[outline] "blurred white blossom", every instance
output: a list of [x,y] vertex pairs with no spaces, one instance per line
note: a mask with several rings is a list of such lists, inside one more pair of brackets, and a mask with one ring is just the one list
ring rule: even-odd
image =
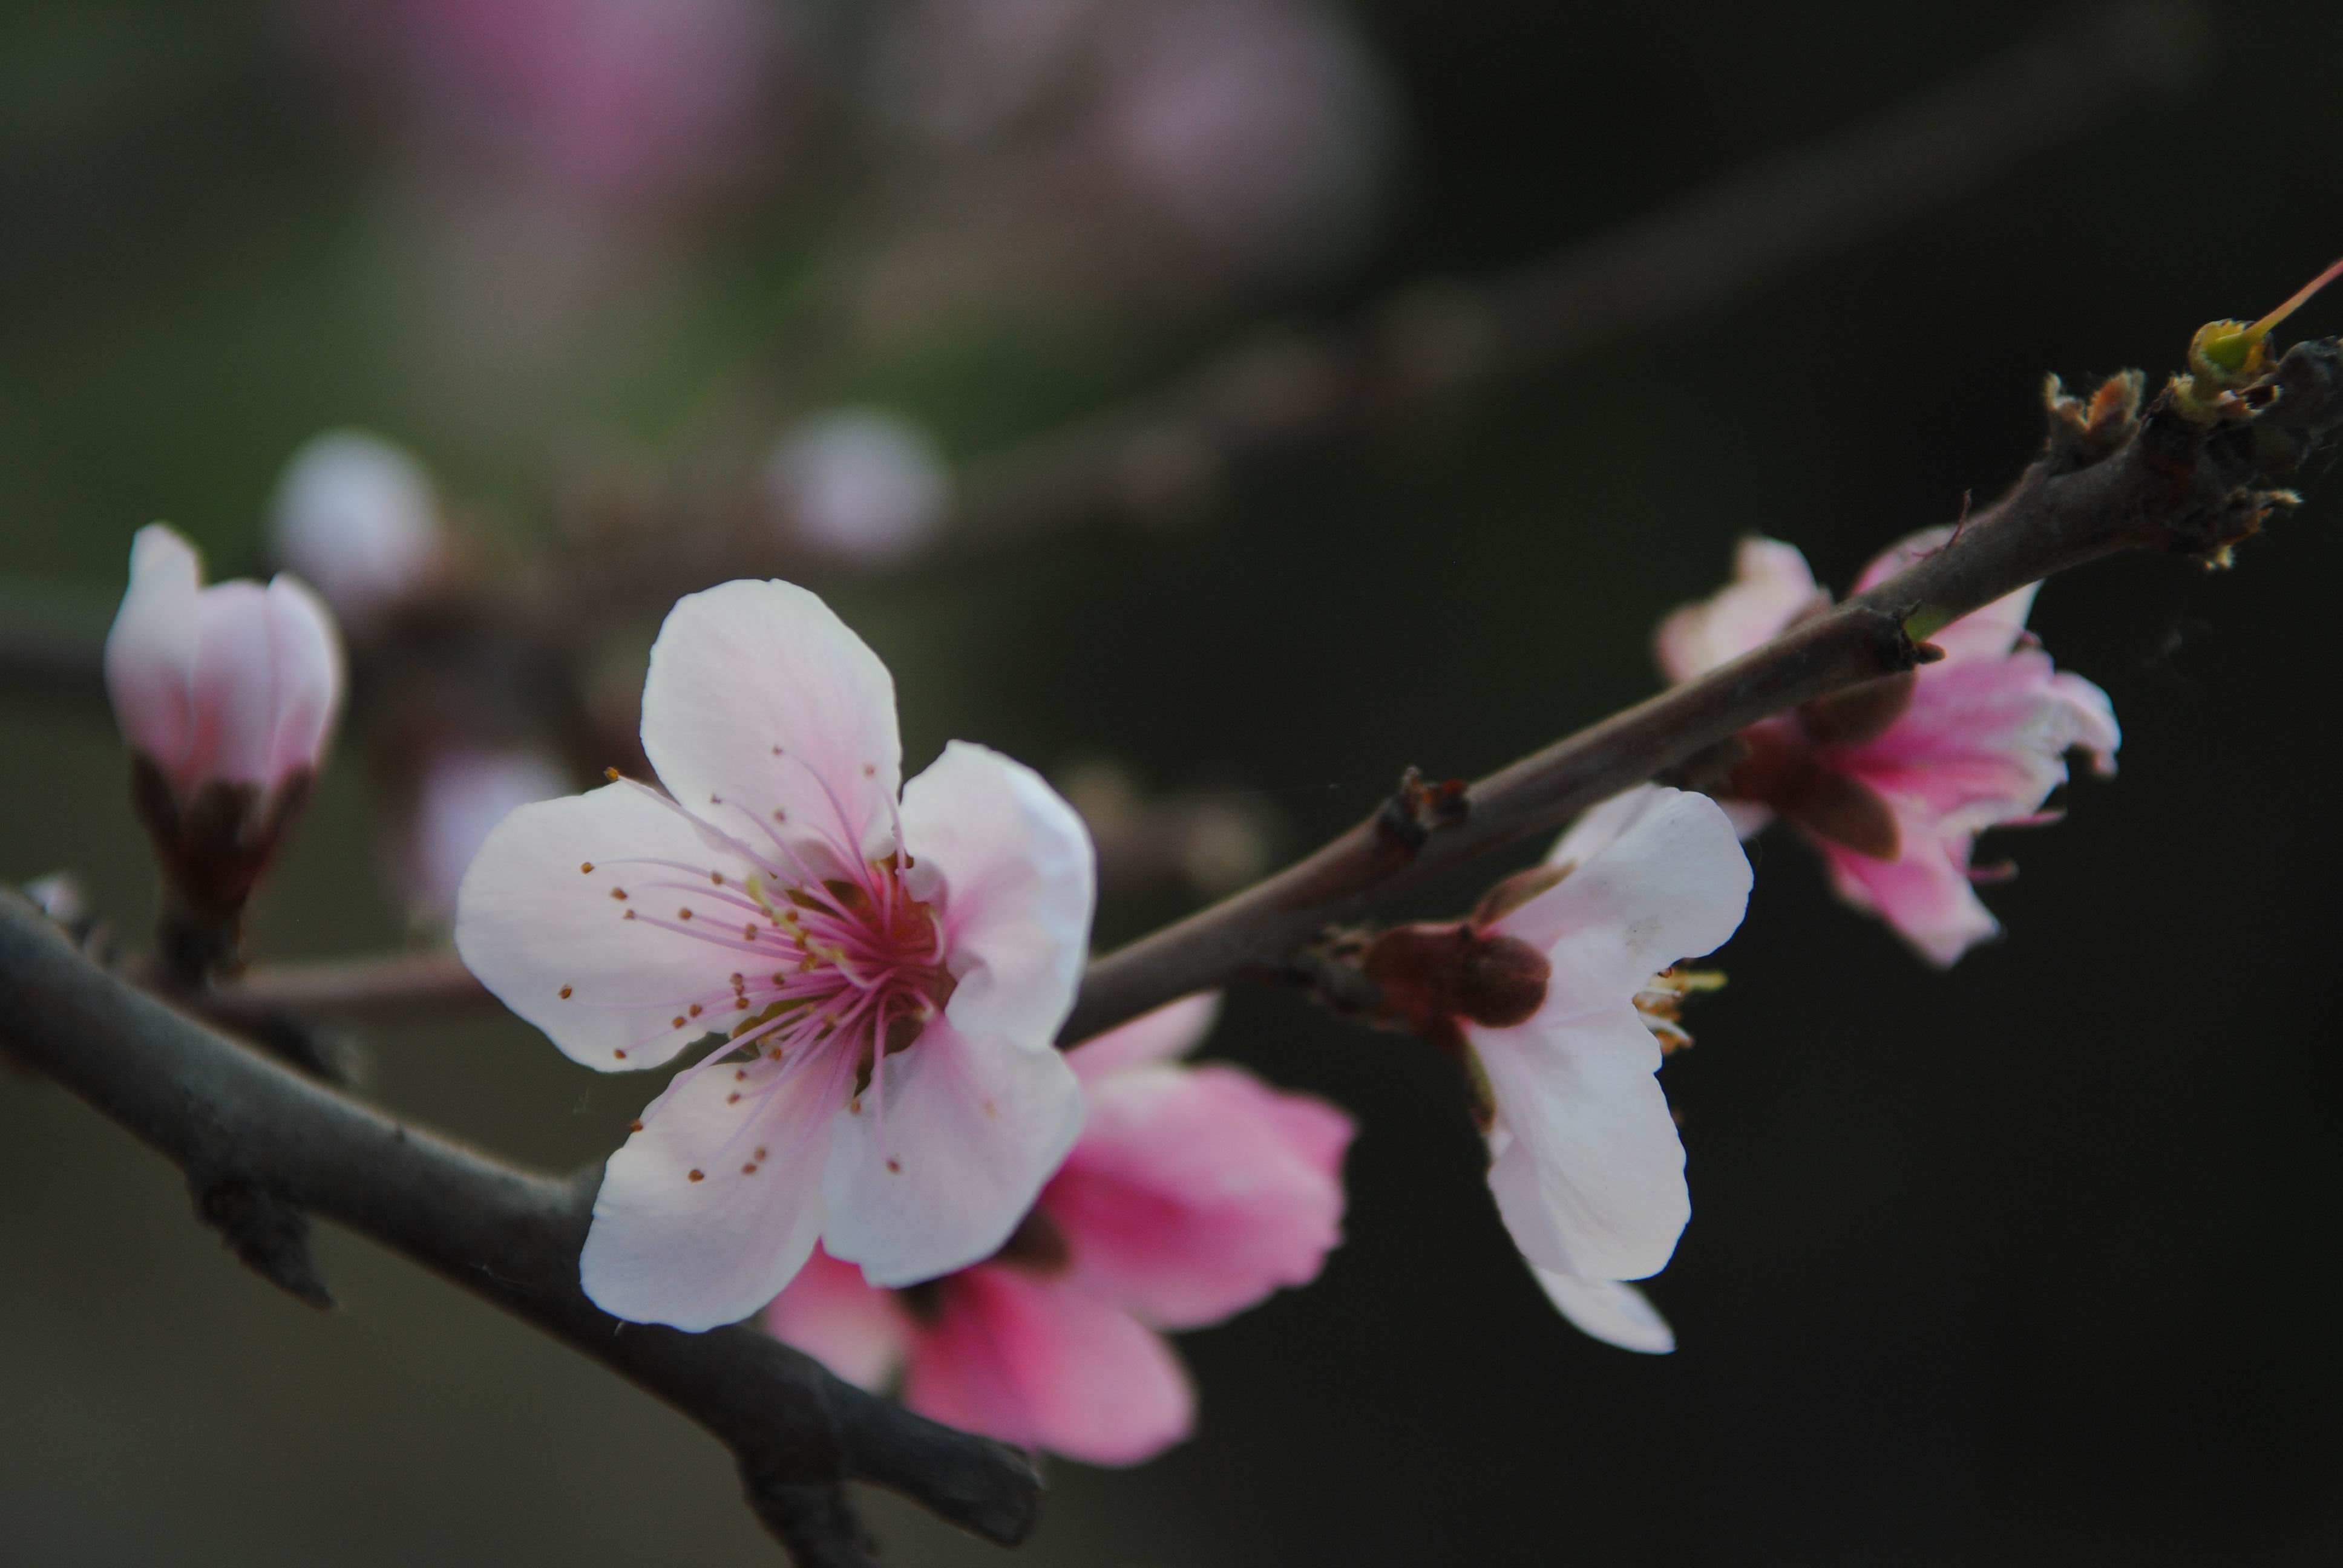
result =
[[316,588],[346,621],[362,627],[420,588],[438,567],[444,542],[437,498],[428,471],[410,452],[374,436],[352,429],[318,435],[297,452],[277,485],[270,524],[272,547],[278,560]]
[[567,773],[551,756],[531,748],[496,749],[457,749],[434,759],[422,772],[397,848],[397,867],[411,910],[421,919],[452,923],[462,878],[491,831],[518,807],[566,795],[573,787]]
[[939,447],[925,430],[894,416],[871,409],[844,408],[807,417],[788,429],[774,447],[764,472],[767,492],[795,538],[826,553],[871,564],[901,559],[931,542],[944,524],[951,493],[950,470]]

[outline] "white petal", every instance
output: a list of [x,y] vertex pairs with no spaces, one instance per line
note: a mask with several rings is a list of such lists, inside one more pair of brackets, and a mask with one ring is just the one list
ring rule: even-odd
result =
[[835,1118],[823,1189],[828,1213],[822,1241],[833,1256],[860,1264],[870,1284],[900,1288],[978,1262],[1000,1249],[1068,1154],[1081,1126],[1082,1104],[1075,1076],[1056,1050],[970,1039],[939,1018],[909,1050],[886,1059],[883,1081]]
[[1494,922],[1493,929],[1547,952],[1557,968],[1556,991],[1564,971],[1584,978],[1595,992],[1577,1000],[1587,1006],[1625,1000],[1653,974],[1680,960],[1707,953],[1729,939],[1742,919],[1753,877],[1732,821],[1715,802],[1702,795],[1647,784],[1594,808],[1557,844],[1549,863],[1572,867],[1563,880]]
[[1829,595],[1816,584],[1802,554],[1792,545],[1760,537],[1745,538],[1736,551],[1735,580],[1708,599],[1683,606],[1663,620],[1654,638],[1659,661],[1668,678],[1679,682],[1694,678],[1767,642],[1797,619],[1829,606]]
[[1489,1182],[1513,1241],[1533,1264],[1585,1277],[1639,1279],[1664,1267],[1690,1213],[1682,1147],[1664,1094],[1654,1078],[1662,1052],[1631,1005],[1623,1003],[1592,1016],[1560,1023],[1544,1015],[1506,1030],[1467,1027],[1467,1035],[1491,1085],[1496,1113]]
[[1071,807],[1032,770],[984,747],[956,741],[906,789],[903,806],[904,840],[912,862],[907,877],[915,895],[939,907],[948,941],[948,966],[960,983],[947,1004],[948,1016],[963,1034],[1041,1046],[1051,1040],[1071,1010],[1086,957],[1095,896],[1095,854],[1087,830]]
[[782,827],[791,837],[823,839],[859,859],[875,859],[891,849],[891,806],[900,788],[900,749],[891,678],[878,656],[811,592],[787,582],[741,580],[686,597],[669,612],[652,650],[643,699],[642,741],[659,777],[679,801],[738,833],[739,823],[722,815],[726,807]]
[[[810,1254],[822,1223],[820,1173],[827,1155],[834,1081],[816,1063],[759,1092],[759,1080],[739,1081],[731,1066],[712,1067],[670,1090],[608,1163],[580,1263],[581,1282],[588,1296],[613,1316],[697,1332],[744,1319],[765,1306],[787,1286]],[[783,1069],[759,1062],[767,1077]]]
[[687,1011],[690,1001],[728,1000],[730,974],[754,957],[726,945],[711,914],[705,936],[659,925],[713,890],[706,874],[618,861],[654,858],[721,871],[737,886],[749,868],[714,858],[693,824],[635,784],[612,784],[587,794],[523,806],[505,817],[482,845],[460,887],[455,941],[467,967],[512,1010],[544,1031],[571,1059],[606,1071],[658,1066],[719,1023],[711,1013],[703,1023]]
[[300,580],[280,573],[266,589],[276,704],[267,779],[273,786],[295,769],[316,769],[320,764],[341,704],[345,680],[344,658],[339,637],[326,604]]
[[1070,1066],[1086,1084],[1161,1061],[1183,1057],[1202,1042],[1216,1022],[1222,1003],[1218,991],[1196,993],[1167,1004],[1089,1040],[1065,1052]]
[[212,586],[198,596],[198,641],[193,687],[194,737],[185,763],[189,778],[258,783],[266,781],[275,742],[277,676],[266,591],[259,584],[239,579]]
[[200,568],[195,550],[167,526],[153,525],[140,529],[133,542],[129,583],[105,647],[105,674],[117,721],[131,746],[176,776],[192,736],[192,684],[197,643]]
[[1533,1266],[1533,1273],[1551,1302],[1573,1325],[1592,1337],[1624,1350],[1651,1354],[1671,1353],[1676,1346],[1673,1331],[1643,1293],[1631,1285],[1620,1282],[1583,1279]]

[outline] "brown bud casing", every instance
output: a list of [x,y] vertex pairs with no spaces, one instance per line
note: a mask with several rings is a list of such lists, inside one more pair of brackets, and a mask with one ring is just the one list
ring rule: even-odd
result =
[[1770,720],[1742,733],[1751,753],[1730,775],[1725,793],[1767,806],[1790,821],[1821,838],[1876,859],[1894,860],[1900,852],[1900,829],[1886,800],[1863,782],[1821,765],[1800,727]]
[[1376,937],[1362,960],[1362,970],[1379,990],[1389,1015],[1444,1047],[1461,1045],[1459,1020],[1495,1029],[1526,1022],[1544,1001],[1551,969],[1545,957],[1523,941],[1461,923],[1400,927]]

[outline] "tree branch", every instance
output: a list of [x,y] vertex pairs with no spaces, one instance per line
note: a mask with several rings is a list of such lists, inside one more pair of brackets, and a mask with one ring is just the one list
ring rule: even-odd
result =
[[[12,892],[0,891],[0,1039],[185,1170],[201,1194],[229,1193],[201,1207],[239,1251],[273,1247],[283,1263],[286,1214],[308,1211],[337,1220],[459,1283],[653,1393],[699,1423],[737,1454],[752,1506],[804,1564],[863,1564],[870,1561],[837,1487],[851,1478],[898,1490],[952,1523],[1007,1544],[1028,1533],[1039,1505],[1039,1478],[1025,1455],[1008,1445],[948,1430],[833,1378],[816,1362],[746,1324],[699,1335],[618,1322],[597,1309],[579,1288],[578,1268],[599,1171],[563,1180],[506,1165],[296,1074],[168,1008],[86,960],[37,910]],[[313,1271],[263,1266],[280,1284],[317,1286]]]
[[1587,807],[1722,745],[1752,723],[1829,692],[1908,668],[1930,656],[1921,640],[1950,620],[2032,583],[2121,549],[2155,549],[2219,560],[2271,511],[2296,503],[2291,492],[2264,488],[2287,478],[2343,421],[2343,351],[2333,339],[2299,344],[2217,425],[2185,418],[2166,397],[2137,419],[2137,377],[2117,377],[2087,407],[2050,387],[2050,445],[2000,502],[1967,520],[1952,542],[1888,581],[1792,628],[1771,643],[1706,676],[1668,690],[1453,793],[1411,788],[1376,814],[1282,873],[1091,963],[1061,1043],[1078,1041],[1180,996],[1224,984],[1251,970],[1292,970],[1297,954],[1332,924],[1358,920],[1383,901],[1466,860],[1558,829]]

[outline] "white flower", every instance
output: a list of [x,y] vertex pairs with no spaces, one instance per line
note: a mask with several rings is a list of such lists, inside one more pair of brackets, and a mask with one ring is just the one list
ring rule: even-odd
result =
[[428,472],[410,452],[371,435],[347,430],[321,434],[302,447],[287,466],[276,491],[270,525],[272,548],[282,563],[315,585],[339,614],[357,624],[371,620],[417,591],[438,567],[444,544],[437,499]]
[[643,703],[643,745],[668,794],[631,781],[515,810],[489,837],[461,887],[456,942],[475,974],[576,1060],[606,1070],[656,1067],[713,1032],[723,1041],[671,1081],[608,1162],[580,1268],[588,1294],[614,1315],[698,1331],[748,1316],[779,1293],[820,1241],[880,1287],[902,1286],[963,1268],[999,1250],[1071,1146],[1082,1120],[1077,1081],[1051,1041],[1070,1009],[1084,960],[1096,879],[1091,842],[1076,814],[1031,770],[988,749],[956,741],[898,797],[901,760],[890,677],[876,656],[812,594],[784,582],[732,582],[679,601],[654,646]]
[[431,757],[419,779],[396,844],[397,869],[410,905],[417,915],[438,923],[452,920],[462,879],[493,829],[518,807],[562,796],[572,785],[567,773],[553,758],[536,749],[480,749],[466,747]]
[[[1487,1089],[1492,1188],[1503,1221],[1527,1260],[1540,1271],[1580,1281],[1612,1282],[1645,1277],[1664,1267],[1689,1215],[1682,1145],[1655,1072],[1663,1052],[1635,1003],[1654,976],[1680,960],[1707,953],[1731,937],[1742,918],[1752,879],[1749,866],[1725,812],[1704,796],[1645,785],[1592,809],[1562,838],[1546,862],[1550,883],[1477,925],[1483,939],[1510,939],[1542,955],[1548,969],[1543,999],[1523,1021],[1498,1028],[1463,1017],[1456,1020]],[[1563,1309],[1584,1327],[1592,1298],[1581,1292]],[[1611,1312],[1633,1312],[1616,1292],[1606,1293]],[[1589,1329],[1617,1343],[1624,1335]]]

